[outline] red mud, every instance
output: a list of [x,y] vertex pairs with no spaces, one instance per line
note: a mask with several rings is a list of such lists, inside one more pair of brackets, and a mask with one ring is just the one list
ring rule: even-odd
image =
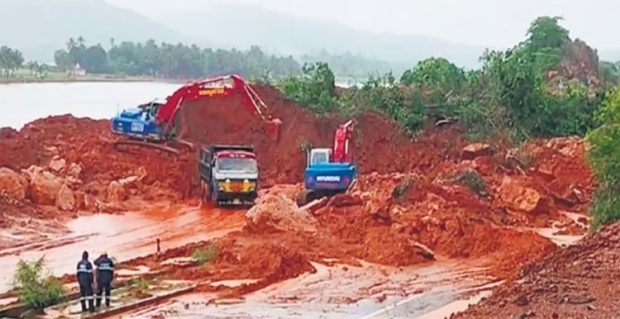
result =
[[[219,252],[218,257],[208,266],[177,267],[160,264],[162,256],[134,261],[128,265],[147,264],[173,278],[214,280],[237,279],[258,279],[257,283],[224,292],[230,294],[243,294],[281,280],[315,270],[310,262],[356,264],[359,259],[386,265],[405,266],[429,262],[437,258],[486,258],[492,266],[490,274],[503,278],[513,276],[523,263],[540,259],[554,248],[552,242],[533,232],[519,229],[530,227],[549,227],[557,221],[574,230],[576,225],[560,212],[567,210],[583,213],[591,197],[594,182],[583,156],[583,144],[579,140],[563,139],[528,144],[520,152],[516,163],[501,152],[460,160],[464,145],[458,126],[450,126],[429,130],[413,141],[404,135],[398,125],[375,113],[358,115],[354,151],[360,174],[359,182],[349,194],[334,197],[294,221],[281,220],[297,214],[276,214],[298,209],[291,200],[260,203],[254,209],[269,205],[259,222],[252,220],[242,231],[230,234],[216,242]],[[169,199],[175,201],[197,192],[196,154],[188,153],[175,158],[149,149],[136,154],[114,151],[108,122],[61,116],[35,121],[17,133],[6,131],[0,141],[0,164],[17,170],[34,164],[44,166],[56,155],[84,167],[81,177],[87,194],[101,197],[110,182],[146,172],[146,177],[133,186],[132,194],[148,200]],[[282,121],[279,141],[271,141],[262,129],[262,123],[242,106],[240,97],[218,98],[186,104],[181,112],[184,138],[199,144],[228,143],[254,145],[258,154],[263,185],[300,182],[305,161],[301,146],[308,143],[315,147],[330,147],[334,130],[344,120],[331,116],[318,118],[283,97],[272,87],[257,87],[258,91],[269,107],[271,115]],[[195,244],[165,253],[171,256],[191,256]],[[485,189],[475,189],[471,180],[461,179],[465,172],[479,179]]]
[[617,299],[620,289],[618,284],[620,277],[618,270],[620,266],[620,224],[615,224],[594,235],[589,236],[577,245],[553,252],[538,264],[532,264],[525,267],[518,281],[501,287],[489,298],[476,305],[472,306],[465,312],[450,318],[460,318],[617,318],[620,308]]
[[[256,148],[261,168],[263,182],[269,185],[284,183],[293,183],[301,181],[306,156],[302,151],[303,144],[309,144],[315,147],[331,147],[333,140],[333,134],[338,125],[348,120],[334,116],[318,117],[303,109],[293,102],[286,100],[274,87],[262,86],[256,89],[268,106],[271,114],[282,121],[279,140],[276,142],[269,140],[262,128],[261,120],[249,112],[242,103],[241,96],[219,97],[187,103],[182,110],[181,119],[186,121],[186,138],[204,145],[220,143],[250,144]],[[452,130],[423,136],[418,144],[413,144],[403,133],[399,125],[376,113],[369,112],[355,117],[357,121],[354,154],[362,175],[373,172],[386,173],[410,170],[412,168],[428,169],[447,157],[458,155],[460,134]]]

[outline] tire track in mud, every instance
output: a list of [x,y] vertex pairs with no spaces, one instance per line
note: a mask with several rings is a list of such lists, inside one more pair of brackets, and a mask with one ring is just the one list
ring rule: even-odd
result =
[[168,249],[185,245],[192,242],[213,239],[239,229],[245,224],[244,212],[185,206],[178,205],[165,209],[152,207],[142,212],[136,212],[119,215],[99,214],[81,217],[68,223],[71,234],[62,237],[33,243],[25,246],[11,247],[0,251],[0,267],[4,270],[0,276],[0,292],[6,292],[10,287],[17,264],[20,259],[31,260],[44,257],[48,268],[56,277],[73,273],[75,265],[84,250],[89,251],[93,259],[104,250],[120,262],[156,253],[156,239],[160,238],[162,251]]

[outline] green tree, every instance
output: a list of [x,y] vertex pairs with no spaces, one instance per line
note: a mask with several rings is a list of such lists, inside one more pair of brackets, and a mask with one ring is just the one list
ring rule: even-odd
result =
[[336,100],[335,81],[334,75],[327,63],[320,62],[313,64],[304,64],[302,68],[302,75],[298,76],[291,76],[280,81],[279,86],[287,97],[294,99],[302,105],[309,107],[314,112],[321,114],[335,110],[337,102]]
[[95,45],[97,46],[92,46],[86,49],[83,54],[80,61],[80,65],[87,71],[93,73],[103,73],[108,71],[108,57],[106,52],[101,45]]
[[592,213],[594,217],[594,226],[601,226],[620,219],[620,198],[618,194],[620,191],[620,143],[617,142],[620,138],[620,88],[617,87],[607,95],[600,110],[597,113],[597,118],[602,122],[601,126],[595,129],[588,134],[587,140],[591,147],[588,153],[588,157],[595,175],[599,183],[591,208]]
[[566,42],[570,41],[569,35],[569,31],[559,25],[559,21],[563,19],[560,17],[551,17],[545,16],[538,18],[533,22],[528,30],[528,40],[534,50],[537,50],[545,48],[563,48]]
[[465,71],[447,60],[443,58],[431,58],[418,62],[415,67],[404,72],[400,81],[403,85],[418,87],[424,93],[419,95],[430,108],[432,114],[429,115],[436,120],[455,116],[457,111],[456,106],[452,105],[451,97],[461,94],[467,81]]
[[57,67],[63,70],[69,70],[72,66],[72,62],[67,51],[63,49],[60,49],[54,52],[54,60]]
[[3,72],[6,77],[11,77],[14,73],[14,71],[20,69],[24,62],[24,58],[22,52],[18,50],[10,48],[6,46],[2,46],[0,49],[0,68]]
[[618,64],[606,61],[601,61],[599,65],[599,72],[603,83],[608,84],[614,86],[620,83],[620,69]]
[[405,71],[401,78],[401,83],[405,85],[423,86],[441,90],[443,92],[448,92],[452,90],[458,90],[462,88],[466,81],[464,70],[458,67],[444,58],[430,58],[425,60],[418,62],[416,66],[409,70]]

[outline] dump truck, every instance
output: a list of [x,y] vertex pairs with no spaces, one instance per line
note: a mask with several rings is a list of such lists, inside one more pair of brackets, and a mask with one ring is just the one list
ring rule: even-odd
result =
[[202,148],[199,153],[199,163],[200,181],[203,202],[209,202],[219,206],[237,205],[246,206],[252,206],[257,197],[259,173],[256,155],[252,146],[234,145],[213,145],[207,148]]

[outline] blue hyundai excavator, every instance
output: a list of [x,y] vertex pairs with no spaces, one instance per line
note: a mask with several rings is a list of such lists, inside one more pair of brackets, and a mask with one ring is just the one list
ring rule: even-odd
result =
[[111,131],[122,137],[115,142],[115,147],[121,149],[128,146],[143,146],[155,148],[177,155],[180,151],[175,144],[181,144],[192,149],[193,145],[189,142],[180,139],[178,128],[179,119],[177,115],[185,102],[201,99],[208,99],[218,96],[229,97],[235,95],[240,96],[246,110],[261,118],[265,132],[271,139],[278,141],[280,120],[271,118],[267,111],[267,107],[254,89],[241,77],[237,75],[231,75],[211,78],[201,81],[188,83],[178,89],[166,99],[165,103],[150,102],[131,109],[125,110],[112,119]]
[[305,191],[301,193],[297,199],[298,206],[302,206],[314,200],[324,197],[346,192],[352,186],[357,174],[357,168],[353,161],[353,137],[355,121],[351,120],[344,124],[339,126],[334,135],[334,140],[332,148],[313,148],[307,152],[307,164],[304,173],[304,181]]

